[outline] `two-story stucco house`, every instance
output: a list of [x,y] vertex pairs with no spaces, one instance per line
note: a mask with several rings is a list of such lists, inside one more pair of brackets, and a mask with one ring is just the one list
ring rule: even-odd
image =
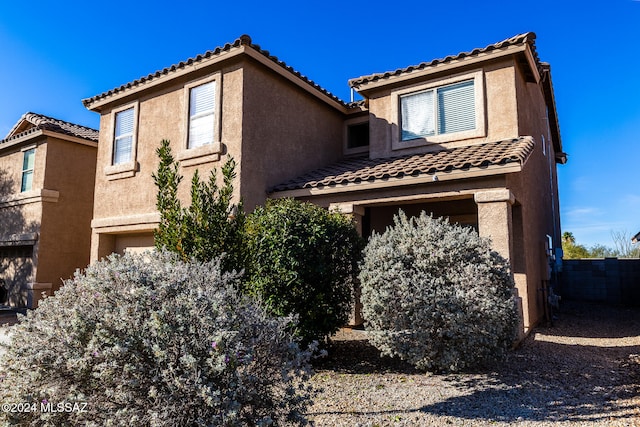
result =
[[[272,197],[295,197],[355,215],[363,235],[384,230],[400,207],[412,215],[424,210],[476,228],[492,239],[495,249],[512,261],[526,331],[543,317],[545,285],[548,279],[549,255],[560,243],[556,164],[565,162],[560,139],[549,66],[539,61],[531,32],[480,49],[386,73],[365,76],[348,82],[365,100],[354,103],[343,102],[262,49],[246,36],[226,45],[83,101],[86,107],[101,114],[92,239],[91,260],[95,260],[112,252],[132,251],[153,246],[153,231],[159,220],[152,177],[158,163],[155,151],[162,139],[170,139],[187,183],[197,168],[203,173],[220,167],[223,156],[230,155],[237,160],[236,198],[242,198],[248,210]],[[181,197],[188,201],[188,189],[183,187]]]
[[83,268],[88,264],[91,232],[90,225],[92,213],[98,131],[85,127],[38,114],[26,112],[0,143],[0,280],[3,286],[3,299],[0,304],[16,307],[35,307],[43,291],[52,294],[62,285],[62,279],[70,278],[76,269]]

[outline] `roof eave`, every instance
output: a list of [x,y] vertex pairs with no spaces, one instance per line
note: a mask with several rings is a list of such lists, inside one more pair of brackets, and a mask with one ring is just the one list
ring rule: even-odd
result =
[[4,151],[9,148],[15,148],[15,147],[26,143],[41,137],[44,136],[44,131],[41,129],[37,129],[32,131],[27,132],[23,135],[17,134],[19,135],[6,139],[0,140],[0,151]]
[[277,63],[268,58],[263,54],[252,48],[246,49],[242,52],[260,63],[311,94],[343,113],[347,113],[348,109],[346,105],[329,96],[309,83],[303,80]]
[[159,86],[203,68],[210,67],[240,56],[245,55],[265,66],[314,96],[324,102],[343,113],[347,113],[347,107],[336,98],[332,97],[273,60],[258,51],[251,45],[242,44],[219,53],[211,57],[202,59],[157,76],[135,84],[127,83],[123,89],[117,88],[107,92],[103,95],[98,95],[99,99],[87,98],[82,101],[85,107],[91,111],[100,112],[106,107],[123,99]]
[[540,74],[529,42],[523,44],[504,47],[487,52],[483,52],[470,56],[466,56],[445,62],[441,62],[427,67],[423,69],[408,71],[385,77],[382,76],[373,81],[366,81],[361,83],[353,82],[359,79],[351,79],[348,85],[361,94],[365,94],[371,91],[382,88],[389,85],[395,85],[434,74],[453,70],[461,67],[465,67],[521,53],[525,55],[526,60],[530,67],[536,81],[540,81]]
[[554,144],[554,148],[557,153],[561,154],[564,161],[560,161],[559,163],[565,164],[567,155],[563,151],[561,136],[560,132],[556,105],[554,92],[551,75],[550,66],[548,63],[542,63],[541,66],[543,75],[542,78],[542,86],[545,99],[547,104],[549,125],[551,134]]
[[456,180],[475,178],[521,172],[525,164],[518,162],[514,162],[503,165],[492,165],[485,167],[476,167],[465,170],[453,170],[449,172],[439,172],[432,174],[422,174],[416,177],[405,177],[384,179],[380,179],[369,182],[350,183],[318,187],[305,188],[289,190],[274,191],[267,194],[271,197],[276,198],[320,196],[351,192],[358,192],[370,190],[387,189],[391,188]]
[[4,151],[9,148],[14,148],[17,146],[24,145],[42,137],[53,137],[62,140],[88,146],[90,147],[97,148],[99,142],[92,140],[78,137],[64,133],[45,129],[37,129],[26,132],[23,136],[19,134],[9,139],[0,140],[0,151]]
[[100,99],[89,98],[82,100],[85,107],[92,111],[99,112],[107,106],[135,94],[152,89],[158,86],[179,78],[196,70],[214,65],[228,60],[244,53],[246,46],[240,45],[229,50],[223,51],[216,55],[209,58],[204,58],[199,61],[179,67],[160,76],[145,80],[136,84],[128,83],[124,85],[124,89],[117,88],[107,92],[103,96],[99,95]]
[[43,135],[53,137],[70,142],[72,142],[87,146],[96,148],[98,146],[98,142],[94,140],[78,137],[64,133],[52,131],[46,129],[41,131]]

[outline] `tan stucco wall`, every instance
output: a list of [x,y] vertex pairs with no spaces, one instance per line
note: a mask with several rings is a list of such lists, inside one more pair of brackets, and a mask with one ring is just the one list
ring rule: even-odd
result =
[[[155,151],[162,139],[170,139],[174,155],[178,160],[185,151],[188,100],[185,85],[218,75],[218,84],[222,86],[220,123],[222,148],[222,159],[189,166],[181,161],[180,173],[184,176],[178,196],[185,206],[190,202],[189,188],[192,176],[197,169],[201,177],[206,179],[213,168],[217,169],[218,182],[221,182],[220,168],[229,154],[237,162],[234,200],[242,197],[247,212],[266,200],[268,188],[315,168],[327,165],[339,159],[342,153],[344,116],[331,107],[249,58],[235,60],[191,73],[166,85],[141,94],[136,100],[126,99],[102,111],[96,182],[91,260],[95,260],[123,248],[117,247],[118,236],[128,233],[149,232],[158,224],[148,220],[139,221],[139,216],[153,214],[156,210],[156,188],[150,175],[157,170],[158,160]],[[139,166],[134,176],[115,180],[105,174],[105,168],[111,164],[112,127],[114,111],[137,100],[138,114],[136,160]]]
[[[5,147],[0,152],[0,169],[5,171],[3,190],[0,196],[0,240],[10,241],[16,245],[28,244],[33,246],[31,260],[16,259],[1,273],[8,282],[19,287],[13,290],[14,298],[11,303],[17,305],[36,305],[41,290],[46,290],[50,294],[61,286],[61,279],[69,278],[77,268],[84,268],[89,261],[90,225],[92,210],[95,169],[96,148],[48,136],[42,136]],[[34,173],[32,191],[20,193],[24,149],[36,145]]]
[[153,250],[154,246],[154,237],[152,233],[143,233],[141,234],[125,234],[117,235],[115,239],[115,252],[120,254],[129,253],[140,253],[149,250]]
[[59,289],[63,280],[70,278],[76,269],[82,269],[88,265],[91,233],[90,225],[93,209],[94,180],[97,148],[49,137],[44,187],[59,192],[58,203],[43,203],[43,210],[39,244],[38,281],[52,284],[52,291]]
[[525,277],[527,284],[525,289],[521,286],[520,295],[523,299],[524,310],[529,313],[525,318],[525,327],[532,327],[543,319],[545,304],[544,295],[540,290],[543,286],[543,280],[547,280],[547,258],[545,252],[546,234],[554,238],[554,247],[560,247],[560,226],[557,179],[557,166],[555,162],[555,154],[547,124],[547,110],[541,86],[532,82],[527,82],[521,72],[517,72],[516,86],[518,106],[519,134],[533,136],[536,143],[534,150],[521,173],[510,175],[507,184],[516,196],[519,207],[514,216],[515,234],[521,233],[522,242],[516,242],[515,251],[521,246],[522,257],[514,262],[514,273],[517,282]]
[[[102,113],[100,123],[100,143],[97,162],[94,219],[106,218],[147,213],[155,211],[156,189],[151,175],[157,170],[158,162],[156,151],[163,139],[170,140],[173,154],[176,158],[184,149],[188,102],[185,96],[184,85],[193,79],[205,78],[210,74],[204,73],[189,76],[174,82],[169,86],[143,95],[139,100],[136,159],[138,167],[134,177],[112,180],[105,174],[105,168],[111,164],[111,147],[113,143],[113,114],[110,109]],[[235,68],[223,69],[222,89],[223,97],[221,117],[224,150],[239,160],[239,143],[241,136],[241,124],[239,120],[242,97],[242,70]],[[220,162],[181,168],[184,179],[180,194],[183,199],[188,196],[188,185],[196,169],[200,169],[200,175],[204,177],[215,167],[220,168]]]
[[[8,303],[14,306],[27,306],[29,298],[29,284],[37,281],[37,257],[39,241],[30,239],[38,236],[42,215],[42,203],[37,195],[43,187],[44,177],[44,171],[47,149],[44,138],[37,138],[26,143],[8,145],[0,149],[0,240],[7,241],[22,248],[6,246],[1,250],[7,257],[3,256],[0,260],[0,279],[5,280],[9,288]],[[32,191],[21,193],[22,170],[24,155],[23,148],[36,146]],[[15,257],[16,251],[25,252],[31,252],[30,257],[21,256]]]
[[249,62],[244,66],[244,95],[241,176],[241,190],[246,209],[250,212],[256,205],[263,204],[267,197],[267,190],[271,187],[320,167],[326,166],[340,159],[342,155],[344,115],[315,98],[298,87],[292,85],[273,72]]
[[397,149],[392,149],[392,134],[400,132],[398,124],[400,118],[394,113],[392,92],[414,87],[418,90],[423,85],[447,80],[451,74],[432,74],[428,78],[424,77],[398,87],[386,88],[372,94],[369,101],[370,121],[370,158],[379,158],[421,153],[441,149],[477,143],[497,141],[518,136],[518,125],[515,80],[516,66],[513,60],[509,59],[478,66],[457,70],[455,74],[464,76],[481,71],[484,84],[485,135],[461,140],[457,139],[449,142],[428,144],[417,147]]
[[[214,168],[218,170],[218,182],[222,182],[220,171],[227,154],[233,156],[237,163],[241,161],[240,143],[242,132],[242,117],[241,113],[243,92],[242,69],[232,62],[219,68],[203,69],[173,81],[167,85],[142,94],[138,99],[137,150],[135,155],[138,166],[134,176],[110,180],[104,169],[111,164],[111,149],[113,142],[113,111],[110,107],[102,112],[100,123],[100,145],[98,153],[94,210],[94,230],[91,249],[91,259],[95,260],[117,251],[115,235],[124,233],[151,232],[158,223],[151,220],[139,221],[134,217],[156,213],[156,198],[157,190],[152,177],[158,166],[156,150],[164,138],[170,140],[173,154],[176,159],[186,151],[186,138],[188,101],[184,85],[206,79],[216,73],[222,73],[216,88],[222,92],[222,106],[220,112],[221,124],[222,160],[185,167],[182,161],[180,171],[184,177],[179,190],[179,196],[184,205],[188,204],[191,179],[197,168],[202,179],[207,179]],[[117,108],[133,100],[125,100],[111,107]],[[240,187],[238,176],[235,183],[236,190]],[[103,226],[106,218],[109,226]]]

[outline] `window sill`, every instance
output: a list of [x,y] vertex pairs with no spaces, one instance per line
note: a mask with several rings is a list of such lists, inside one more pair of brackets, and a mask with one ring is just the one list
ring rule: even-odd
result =
[[107,180],[114,180],[126,178],[133,177],[138,169],[138,164],[134,161],[130,161],[130,162],[109,166],[104,167],[104,172],[107,177]]
[[221,145],[218,141],[195,148],[184,150],[178,153],[177,159],[183,167],[193,166],[217,161],[220,159]]
[[436,144],[443,144],[475,138],[485,137],[486,133],[484,128],[479,128],[466,131],[428,136],[430,137],[417,138],[406,140],[402,140],[392,141],[392,150],[400,150],[408,148],[426,146]]
[[369,153],[369,146],[362,146],[364,147],[348,148],[344,148],[342,153],[346,156],[360,155],[364,154]]
[[50,202],[55,203],[59,201],[59,192],[55,190],[41,189],[39,190],[31,190],[3,197],[0,197],[0,208],[4,208],[8,207],[34,203]]

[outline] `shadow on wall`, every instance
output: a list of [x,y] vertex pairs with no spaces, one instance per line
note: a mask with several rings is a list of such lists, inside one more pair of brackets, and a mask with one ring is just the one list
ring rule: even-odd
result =
[[0,281],[4,290],[0,291],[0,305],[8,305],[18,307],[26,307],[31,306],[33,296],[30,288],[33,281],[33,259],[39,224],[33,221],[27,222],[24,215],[23,206],[11,203],[11,195],[15,194],[16,184],[6,171],[0,169]]

